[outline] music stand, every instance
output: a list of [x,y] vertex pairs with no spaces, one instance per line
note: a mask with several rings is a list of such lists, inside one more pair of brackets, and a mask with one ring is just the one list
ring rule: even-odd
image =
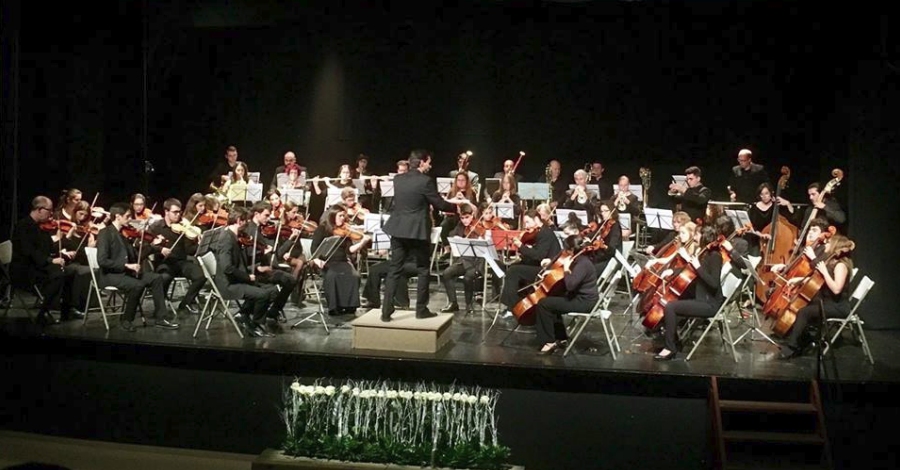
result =
[[619,213],[618,218],[619,223],[623,231],[624,230],[631,230],[632,220],[630,213],[624,212],[626,213]]
[[674,230],[673,221],[673,213],[671,210],[665,209],[645,208],[645,218],[648,227],[666,230]]
[[502,219],[514,219],[516,218],[515,214],[514,203],[502,203],[498,202],[493,204],[496,214],[496,216]]
[[256,184],[260,183],[261,173],[259,172],[248,172],[248,178],[250,183],[252,183]]
[[735,228],[739,228],[744,227],[748,225],[752,226],[749,216],[748,212],[743,210],[736,210],[726,209],[725,213],[732,221],[735,227]]
[[524,183],[518,183],[518,194],[522,200],[536,201],[540,201],[552,198],[549,188],[549,183],[522,182]]
[[436,178],[437,189],[439,194],[449,194],[453,184],[455,178],[441,177]]
[[[491,240],[479,239],[471,239],[459,237],[450,237],[448,240],[450,244],[453,255],[459,257],[467,256],[477,258],[481,258],[485,260],[485,268],[483,274],[483,292],[485,293],[482,297],[482,319],[484,319],[484,314],[488,300],[486,295],[488,282],[487,267],[489,266],[495,275],[501,279],[501,287],[500,291],[491,297],[491,301],[498,299],[502,291],[502,287],[505,282],[505,272],[501,269],[497,263],[499,256],[495,247]],[[498,319],[500,311],[499,302],[491,325],[485,333],[483,337],[484,341]]]
[[281,188],[287,186],[289,179],[287,174],[285,173],[277,173],[275,179],[277,188]]
[[369,213],[365,215],[363,226],[364,226],[364,231],[368,233],[373,233],[377,231],[380,231],[384,223],[389,219],[390,215],[388,214],[377,214]]
[[[756,268],[760,260],[758,258],[756,262],[752,262],[747,257],[737,256],[743,261],[745,268],[741,270],[749,277],[742,282],[740,287],[742,291],[738,298],[740,299],[743,295],[747,295],[752,305],[752,310],[751,314],[753,321],[748,326],[747,330],[734,340],[732,344],[737,344],[745,338],[749,333],[751,342],[756,340],[753,336],[754,333],[773,344],[777,344],[774,340],[763,332],[760,328],[761,324],[756,306],[754,297],[755,295],[753,286],[766,283],[757,275]],[[746,323],[742,314],[741,316],[741,323]],[[738,310],[740,314],[741,309],[740,303],[738,303]],[[754,282],[750,283],[751,278]]]
[[[314,259],[319,258],[328,261],[342,241],[344,237],[331,236],[324,239],[312,255],[308,258],[310,263]],[[320,321],[326,330],[326,334],[329,334],[327,323],[324,314],[324,310],[322,306],[322,297],[316,284],[315,279],[311,283],[318,302],[318,308],[316,312],[310,314],[291,325],[292,329],[304,322],[309,321],[313,321],[312,318],[318,315]]]
[[394,195],[394,184],[393,180],[383,180],[385,181],[380,181],[379,186],[382,198],[393,197]]
[[588,225],[588,218],[587,211],[583,210],[576,210],[556,208],[556,212],[557,222],[557,226],[561,226],[568,222],[569,216],[570,213],[574,213],[584,226]]
[[282,191],[282,197],[285,202],[289,202],[293,204],[306,207],[308,205],[310,193],[305,189],[286,189]]
[[[334,205],[342,202],[341,193],[344,188],[329,187],[327,189],[326,199],[325,206],[326,209]],[[354,188],[357,198],[358,196],[358,189]]]

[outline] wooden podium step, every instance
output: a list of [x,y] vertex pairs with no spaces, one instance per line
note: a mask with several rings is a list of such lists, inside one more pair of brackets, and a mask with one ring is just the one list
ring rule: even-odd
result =
[[764,412],[775,413],[798,414],[813,414],[817,413],[816,408],[810,403],[782,402],[752,401],[738,400],[719,400],[721,411],[750,412]]
[[351,322],[353,337],[352,344],[353,348],[363,349],[423,353],[434,353],[450,342],[453,314],[447,314],[425,319],[417,319],[413,310],[398,310],[394,312],[389,323],[381,321],[381,310],[373,309]]
[[725,431],[721,434],[724,440],[732,442],[751,442],[781,444],[797,444],[820,445],[824,443],[824,439],[819,435],[812,433],[761,432],[759,431]]

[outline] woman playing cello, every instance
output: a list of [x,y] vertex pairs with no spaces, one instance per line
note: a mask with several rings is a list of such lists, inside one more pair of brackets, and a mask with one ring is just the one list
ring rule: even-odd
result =
[[[817,300],[821,300],[821,308],[826,318],[845,317],[849,314],[851,307],[849,302],[848,287],[853,264],[849,254],[855,247],[854,243],[844,235],[834,234],[825,244],[825,249],[823,255],[818,257],[814,265],[816,270],[810,277],[821,277],[822,284],[818,292],[807,305],[797,311],[795,320],[781,354],[781,358],[788,359],[802,355],[800,340],[811,321],[820,320],[820,304]],[[792,278],[788,282],[794,284],[801,284],[808,279]]]

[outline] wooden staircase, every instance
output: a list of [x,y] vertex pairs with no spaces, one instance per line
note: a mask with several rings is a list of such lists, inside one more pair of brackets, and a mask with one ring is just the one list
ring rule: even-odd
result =
[[795,393],[794,401],[784,400],[779,395],[791,395],[779,392],[779,387],[767,382],[765,386],[749,392],[754,398],[762,396],[783,401],[764,401],[737,399],[722,399],[719,378],[711,377],[709,400],[717,469],[764,468],[795,469],[831,469],[831,459],[818,384],[814,379],[809,385],[808,401],[799,401]]

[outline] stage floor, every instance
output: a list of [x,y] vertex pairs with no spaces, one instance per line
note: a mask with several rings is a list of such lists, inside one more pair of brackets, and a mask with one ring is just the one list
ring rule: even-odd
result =
[[[143,327],[133,334],[118,328],[118,317],[111,317],[111,331],[106,331],[99,313],[92,313],[86,325],[79,321],[71,321],[41,329],[28,321],[24,310],[12,309],[2,323],[4,332],[15,339],[40,338],[44,350],[116,361],[132,361],[199,367],[263,370],[286,375],[305,375],[309,373],[349,376],[366,369],[366,375],[392,377],[398,374],[411,378],[435,380],[486,381],[532,388],[551,386],[562,376],[567,376],[568,390],[593,377],[607,383],[622,384],[629,376],[643,380],[655,374],[705,380],[710,376],[769,380],[804,381],[817,376],[817,358],[813,351],[789,361],[778,360],[779,348],[759,337],[746,338],[736,345],[737,363],[726,350],[717,329],[712,329],[690,361],[683,360],[692,344],[689,340],[683,352],[672,362],[654,362],[653,355],[661,347],[662,337],[650,338],[630,315],[624,313],[629,298],[618,293],[611,306],[613,324],[622,349],[616,361],[611,357],[599,321],[592,321],[567,357],[559,351],[549,356],[538,355],[533,329],[515,327],[515,318],[500,319],[489,333],[494,310],[467,315],[456,313],[452,325],[452,342],[433,355],[352,349],[351,315],[328,317],[330,335],[320,324],[304,323],[294,329],[289,328],[297,319],[315,311],[315,303],[300,310],[289,303],[286,312],[288,322],[278,324],[275,338],[239,338],[230,323],[216,318],[207,331],[202,326],[196,338],[191,337],[198,317],[181,315],[176,319],[182,326],[174,331]],[[868,363],[856,338],[848,331],[826,357],[819,379],[851,383],[900,382],[900,372],[894,359],[900,357],[900,331],[866,331],[876,365]],[[444,293],[432,282],[431,310],[438,311],[447,302]],[[747,328],[735,312],[729,322],[735,339]]]

